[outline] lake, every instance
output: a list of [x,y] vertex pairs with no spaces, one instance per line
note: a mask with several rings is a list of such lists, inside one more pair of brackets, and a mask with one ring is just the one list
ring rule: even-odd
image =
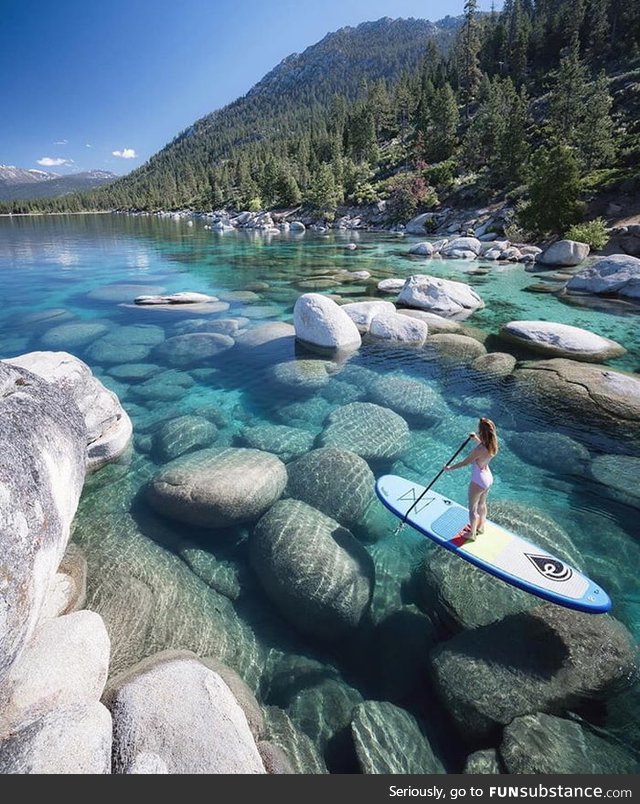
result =
[[[550,320],[582,327],[622,343],[629,351],[609,366],[635,372],[640,366],[640,332],[634,312],[573,307],[550,295],[525,290],[538,281],[519,264],[487,264],[487,274],[467,274],[485,263],[413,259],[407,254],[414,238],[353,232],[272,236],[248,232],[212,233],[202,222],[119,215],[88,215],[0,219],[0,272],[4,303],[0,312],[0,358],[38,350],[66,350],[87,362],[104,384],[117,393],[134,424],[134,446],[124,459],[88,477],[72,537],[85,551],[89,565],[87,606],[101,613],[112,636],[112,674],[161,649],[185,649],[221,660],[238,672],[265,708],[267,737],[285,748],[307,772],[358,772],[359,762],[350,730],[353,709],[373,700],[394,705],[385,718],[400,741],[405,737],[404,712],[410,712],[428,737],[436,767],[460,773],[466,756],[431,677],[428,652],[462,630],[482,626],[541,602],[488,579],[477,570],[446,558],[409,528],[394,536],[395,521],[374,499],[351,529],[376,566],[370,613],[350,637],[334,640],[313,636],[267,594],[249,558],[250,527],[205,530],[160,516],[148,505],[147,484],[182,447],[252,447],[275,453],[290,466],[321,445],[328,416],[356,402],[409,410],[418,383],[429,390],[428,409],[406,413],[411,438],[400,454],[368,457],[373,475],[392,472],[427,484],[485,414],[496,422],[501,438],[489,508],[550,550],[554,544],[612,595],[614,616],[638,639],[640,624],[638,510],[632,502],[593,480],[587,467],[596,456],[629,450],[592,431],[589,422],[560,423],[533,404],[516,403],[502,382],[478,375],[428,349],[396,348],[365,342],[359,351],[333,362],[276,340],[271,348],[242,344],[243,337],[268,323],[291,322],[295,300],[304,292],[323,292],[348,302],[376,296],[380,279],[426,273],[469,283],[487,304],[465,323],[476,339],[494,335],[508,320]],[[633,678],[608,693],[606,705],[589,695],[574,709],[606,738],[639,747],[640,694]],[[194,290],[217,296],[226,308],[205,319],[186,308],[170,311],[135,308],[136,295]],[[206,330],[216,320],[238,344],[204,361],[162,349],[166,339]],[[445,475],[436,488],[464,504],[468,479],[465,470]],[[371,280],[347,281],[342,271],[369,271]],[[183,420],[173,443],[168,423]],[[337,489],[350,483],[347,476],[332,479]],[[330,516],[332,499],[316,502]]]

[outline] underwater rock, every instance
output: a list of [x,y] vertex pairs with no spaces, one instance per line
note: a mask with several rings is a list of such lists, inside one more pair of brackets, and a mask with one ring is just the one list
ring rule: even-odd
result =
[[332,519],[301,501],[288,499],[278,502],[259,521],[251,537],[249,546],[251,563],[267,594],[285,618],[306,633],[325,639],[337,639],[356,629],[369,609],[374,581],[374,567],[370,556],[352,534]]
[[328,400],[318,395],[314,395],[308,399],[293,402],[277,407],[275,414],[281,422],[287,425],[313,432],[314,436],[320,429],[327,416],[333,407]]
[[287,713],[278,707],[270,706],[264,708],[265,720],[265,735],[270,742],[283,750],[296,773],[303,774],[327,774],[328,771],[322,755],[311,739],[294,725]]
[[34,631],[48,591],[66,547],[85,477],[87,435],[85,422],[77,406],[64,390],[19,367],[0,362],[0,474],[3,478],[0,499],[0,575],[4,580],[0,589],[0,683]]
[[461,364],[466,364],[473,363],[477,358],[485,356],[487,352],[483,344],[472,338],[466,335],[447,333],[429,336],[425,346],[425,350],[434,350],[440,360],[448,362],[453,362]]
[[122,380],[128,382],[140,382],[150,378],[162,371],[161,367],[157,365],[148,363],[124,363],[126,364],[113,366],[108,369],[108,374],[118,380]]
[[201,332],[235,336],[237,332],[247,327],[250,322],[248,318],[235,317],[215,320],[203,319],[191,319],[182,322],[175,326],[173,332],[177,335],[181,335],[197,333]]
[[72,350],[86,346],[109,331],[109,325],[99,322],[74,322],[59,325],[47,331],[40,339],[40,343],[49,350]]
[[367,701],[355,707],[351,726],[351,730],[361,771],[366,774],[442,774],[446,772],[441,762],[437,757],[415,718],[408,712],[388,702]]
[[471,364],[473,369],[483,375],[496,379],[501,379],[510,375],[515,368],[517,362],[515,357],[506,353],[496,352],[481,355],[473,360]]
[[336,369],[336,364],[330,361],[307,359],[299,359],[276,364],[268,368],[267,373],[268,378],[282,390],[289,393],[294,392],[311,393],[323,387],[329,382],[330,376]]
[[99,701],[86,705],[76,705],[55,709],[37,721],[4,739],[0,738],[0,774],[111,774],[112,720],[109,712]]
[[436,648],[432,654],[435,682],[440,696],[462,734],[471,743],[488,738],[501,726],[507,725],[517,716],[539,712],[558,713],[569,710],[576,711],[588,701],[605,699],[636,672],[634,643],[623,625],[608,615],[589,615],[549,604],[544,604],[530,611],[508,616],[496,623],[464,631]]
[[288,476],[287,495],[304,502],[336,520],[346,528],[350,528],[361,520],[366,509],[373,500],[375,479],[367,463],[359,456],[349,451],[331,447],[326,447],[309,452],[287,467]]
[[332,446],[354,452],[367,460],[395,460],[405,451],[409,444],[410,435],[408,425],[404,419],[389,409],[370,403],[355,402],[333,410],[326,419],[325,427],[320,437],[321,446]]
[[299,457],[313,448],[314,435],[308,431],[284,425],[270,424],[243,428],[238,437],[241,445],[251,448],[276,454],[282,461],[286,462]]
[[295,774],[294,768],[283,749],[273,743],[265,741],[260,741],[256,744],[267,774],[275,775],[290,774]]
[[465,774],[501,774],[502,772],[497,752],[495,749],[485,749],[476,752],[468,756],[465,765],[463,772]]
[[563,434],[550,430],[546,432],[527,432],[511,433],[507,438],[510,449],[524,461],[550,471],[565,475],[586,476],[591,458],[589,451],[582,444]]
[[607,494],[613,498],[636,508],[640,508],[640,489],[637,482],[640,471],[640,458],[626,455],[599,455],[591,462],[590,474],[598,483],[605,487]]
[[220,560],[211,553],[192,543],[186,541],[179,549],[180,555],[193,572],[212,589],[232,601],[237,600],[243,591],[247,590],[246,578],[241,585],[239,567],[227,560]]
[[104,701],[113,716],[113,773],[126,773],[141,753],[155,753],[166,765],[170,774],[265,773],[264,768],[245,716],[230,690],[218,674],[204,666],[193,653],[168,651],[153,656],[130,668],[111,682],[105,692]]
[[238,353],[243,362],[248,362],[262,366],[285,361],[295,358],[295,328],[290,324],[282,322],[271,322],[259,325],[236,337],[234,354]]
[[200,332],[176,336],[168,339],[154,349],[154,357],[160,361],[168,364],[173,367],[189,367],[204,363],[232,348],[235,343],[234,339],[227,335]]
[[[187,391],[195,385],[194,379],[186,372],[175,370],[166,370],[137,385],[132,387],[130,393],[136,399],[146,402],[165,402],[181,400],[185,396]],[[161,413],[157,410],[151,413],[149,425],[154,420],[154,425],[166,418],[176,418],[169,415],[169,411]],[[137,422],[136,432],[143,431],[144,426]]]
[[107,364],[137,363],[145,360],[150,355],[153,348],[164,341],[164,332],[161,327],[150,325],[127,325],[112,328],[107,335],[93,342],[86,352],[87,357],[93,362]]
[[640,771],[640,757],[621,745],[608,741],[580,723],[541,713],[516,717],[504,730],[502,743],[499,752],[508,774],[636,774]]
[[220,528],[256,521],[281,495],[287,483],[287,472],[283,463],[275,456],[258,450],[221,448],[216,447],[186,455],[167,465],[153,478],[148,491],[148,498],[153,508],[159,513],[185,523],[207,528]]
[[216,439],[218,435],[218,430],[216,426],[202,417],[193,415],[186,415],[167,422],[160,427],[153,436],[153,450],[162,462],[168,462],[194,450],[209,447]]
[[165,288],[158,286],[138,284],[116,283],[95,288],[87,293],[87,298],[97,301],[106,302],[127,302],[138,295],[157,295],[165,292]]
[[380,377],[371,383],[369,387],[369,394],[374,402],[395,412],[411,423],[424,426],[428,426],[444,416],[446,407],[443,399],[433,387],[423,382],[392,374]]

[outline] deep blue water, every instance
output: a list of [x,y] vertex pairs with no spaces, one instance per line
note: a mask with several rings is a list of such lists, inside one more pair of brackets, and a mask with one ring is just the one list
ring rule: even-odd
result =
[[[583,569],[612,593],[616,616],[637,638],[640,633],[637,569],[640,564],[636,508],[615,499],[602,487],[523,446],[518,434],[531,431],[552,442],[557,434],[568,435],[595,457],[599,450],[616,453],[618,445],[594,443],[587,424],[562,427],[534,408],[514,407],[496,383],[478,381],[420,351],[366,345],[341,367],[327,387],[300,393],[274,381],[271,366],[233,348],[205,365],[166,365],[153,350],[165,339],[178,334],[194,315],[187,310],[167,312],[127,306],[136,294],[188,290],[212,293],[230,305],[215,318],[239,319],[242,331],[269,321],[291,321],[294,302],[303,291],[316,290],[355,300],[373,295],[379,279],[423,272],[466,281],[478,290],[488,306],[466,323],[490,335],[512,319],[549,319],[584,327],[625,344],[629,354],[610,365],[633,371],[640,365],[640,332],[635,314],[571,307],[551,296],[524,291],[537,280],[517,265],[491,266],[488,276],[468,275],[469,263],[409,259],[410,238],[352,233],[274,237],[246,233],[214,234],[195,222],[103,215],[0,219],[0,274],[4,303],[0,312],[0,358],[41,349],[66,349],[86,361],[104,382],[117,393],[134,422],[134,450],[126,463],[107,468],[89,480],[77,519],[75,538],[88,552],[90,567],[89,601],[123,638],[119,669],[153,651],[174,646],[218,655],[241,672],[264,704],[278,706],[329,755],[331,769],[352,769],[339,751],[340,718],[346,710],[329,688],[382,698],[386,695],[345,652],[298,635],[266,602],[246,562],[244,530],[207,535],[155,517],[146,509],[143,487],[162,463],[153,449],[153,434],[162,424],[186,413],[216,412],[220,443],[240,444],[242,428],[288,424],[318,435],[328,412],[349,401],[341,375],[357,387],[358,369],[424,381],[439,397],[439,415],[431,427],[412,426],[412,447],[393,466],[373,465],[375,473],[391,470],[424,481],[433,476],[483,414],[497,421],[503,448],[494,463],[496,482],[490,500],[521,506],[564,529],[583,560]],[[394,539],[391,519],[380,509],[371,512],[369,548],[377,562],[378,580],[376,618],[416,602],[401,592],[427,548],[410,530]],[[624,692],[626,718],[610,716],[598,723],[631,740],[638,696],[632,690]],[[462,471],[444,476],[437,489],[463,502],[468,478]],[[461,761],[445,728],[433,735],[449,770],[458,770]],[[53,328],[72,322],[98,325],[70,343]],[[344,283],[334,278],[338,270],[369,270],[372,281]],[[127,365],[144,363],[150,373],[132,379]],[[302,679],[319,672],[323,680],[305,688]],[[296,351],[277,360],[309,359],[314,356]],[[135,334],[140,324],[152,337],[138,343]],[[359,244],[356,252],[344,249],[349,241]],[[105,337],[118,346],[100,348]]]

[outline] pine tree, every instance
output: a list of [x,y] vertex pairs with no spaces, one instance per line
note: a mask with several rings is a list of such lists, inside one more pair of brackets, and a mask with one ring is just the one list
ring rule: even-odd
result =
[[475,98],[481,75],[479,57],[481,47],[480,30],[477,14],[477,0],[466,0],[464,7],[464,22],[460,34],[458,46],[460,51],[458,55],[460,79],[467,120],[469,119],[471,104]]
[[576,131],[576,141],[582,157],[588,170],[608,164],[615,156],[614,133],[614,123],[610,114],[613,103],[613,99],[609,92],[608,83],[605,72],[601,72],[596,80],[587,91],[583,105],[583,117]]
[[604,59],[608,54],[610,47],[610,40],[611,28],[609,20],[609,14],[610,0],[588,0],[586,12],[586,24],[588,31],[588,40],[590,55],[596,60]]
[[436,91],[431,109],[433,122],[433,126],[429,140],[426,145],[429,156],[432,161],[443,161],[452,157],[458,146],[457,129],[460,118],[456,97],[449,83],[445,83],[443,87]]
[[508,188],[523,184],[526,180],[526,170],[530,152],[530,147],[527,135],[528,113],[529,100],[524,87],[519,94],[515,92],[515,88],[506,84],[506,102],[509,108],[507,116],[505,129],[498,148],[498,160],[492,164],[492,174],[496,186]]
[[573,143],[576,130],[580,123],[584,110],[583,105],[586,92],[587,76],[587,71],[580,57],[578,36],[574,36],[568,51],[561,60],[551,98],[550,120],[558,137],[566,142]]
[[320,165],[316,174],[313,178],[307,194],[307,201],[327,220],[332,220],[340,198],[341,189],[337,187],[331,165],[324,163]]
[[531,159],[529,185],[530,201],[520,214],[521,221],[528,230],[542,234],[553,233],[563,233],[572,225],[581,221],[586,207],[580,199],[581,188],[578,162],[571,148],[564,144],[557,144],[548,150],[541,146]]

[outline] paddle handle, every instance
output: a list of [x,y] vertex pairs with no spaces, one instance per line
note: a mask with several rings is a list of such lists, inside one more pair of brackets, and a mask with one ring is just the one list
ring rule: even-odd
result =
[[[412,511],[427,493],[436,483],[445,471],[444,466],[433,479],[420,496],[415,501],[402,519],[401,526],[405,525],[409,516]],[[471,434],[460,446],[451,458],[447,462],[445,466],[451,464],[464,449],[472,438]]]

